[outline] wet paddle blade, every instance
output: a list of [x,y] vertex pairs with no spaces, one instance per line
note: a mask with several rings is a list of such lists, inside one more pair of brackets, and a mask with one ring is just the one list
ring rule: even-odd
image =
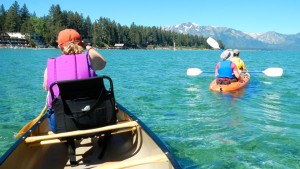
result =
[[201,74],[202,72],[203,71],[198,68],[190,68],[188,69],[187,70],[187,75],[190,76],[197,76]]
[[207,39],[207,43],[213,48],[216,49],[220,49],[218,42],[214,39],[210,37]]
[[261,71],[266,75],[272,77],[279,77],[283,75],[283,69],[281,68],[269,68],[267,69],[263,70],[265,71]]

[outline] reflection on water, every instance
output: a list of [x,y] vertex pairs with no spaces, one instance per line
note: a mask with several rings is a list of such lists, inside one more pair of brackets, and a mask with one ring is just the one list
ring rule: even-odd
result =
[[282,121],[281,112],[281,107],[282,103],[281,102],[281,98],[279,93],[274,92],[272,93],[265,93],[263,97],[263,101],[261,104],[262,108],[262,112],[263,112],[265,117],[264,119],[266,123],[267,124],[263,127],[266,132],[281,133],[285,130],[285,128],[281,126],[278,126],[278,123]]
[[199,85],[193,85],[189,87],[186,89],[188,92],[199,92],[200,90],[200,89]]
[[263,108],[262,110],[266,118],[266,120],[281,121],[281,116],[280,107],[282,103],[281,102],[280,95],[278,93],[274,93],[274,92],[272,93],[267,93],[264,95],[263,102],[261,104]]
[[231,98],[234,100],[236,100],[244,96],[246,91],[245,87],[244,89],[243,87],[242,89],[234,91],[223,93],[225,92],[222,93],[224,97],[225,96]]
[[236,108],[237,107],[239,103],[237,102],[241,101],[239,100],[245,97],[246,89],[244,88],[241,89],[236,91],[224,92],[219,92],[209,91],[221,102],[227,106],[232,106],[232,108]]
[[272,82],[263,81],[262,83],[269,85],[273,84],[272,83]]
[[199,85],[195,84],[190,84],[186,89],[187,92],[186,95],[187,100],[186,103],[189,107],[193,107],[197,106],[197,103],[202,102],[200,101],[204,98],[201,95],[201,87]]

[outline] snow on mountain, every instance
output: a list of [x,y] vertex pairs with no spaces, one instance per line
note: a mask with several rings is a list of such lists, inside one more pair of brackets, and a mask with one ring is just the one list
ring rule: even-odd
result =
[[265,43],[272,44],[280,44],[284,43],[286,39],[286,35],[281,34],[274,32],[269,32],[265,33],[257,37],[257,39]]
[[248,33],[237,30],[230,28],[224,27],[202,26],[192,22],[188,22],[172,26],[166,26],[162,27],[162,29],[170,31],[178,32],[179,33],[196,35],[206,37],[213,37],[216,39],[221,40],[226,47],[230,48],[253,49],[300,49],[300,34],[292,35],[287,35],[281,34],[274,32],[268,32],[263,34],[255,33]]
[[253,33],[245,32],[243,33],[247,34],[255,39],[262,34],[258,33]]

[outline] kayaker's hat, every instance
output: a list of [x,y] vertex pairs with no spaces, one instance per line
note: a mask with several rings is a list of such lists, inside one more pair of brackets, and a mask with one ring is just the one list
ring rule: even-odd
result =
[[63,48],[63,47],[67,46],[69,42],[70,42],[74,43],[78,45],[82,45],[82,40],[79,33],[76,30],[72,29],[65,29],[61,31],[60,31],[58,35],[57,41],[59,46]]
[[225,52],[224,50],[220,56],[222,60],[226,60],[231,57],[232,54],[233,53],[227,50],[225,50]]
[[238,49],[234,49],[233,52],[234,55],[237,56],[239,55],[240,51]]

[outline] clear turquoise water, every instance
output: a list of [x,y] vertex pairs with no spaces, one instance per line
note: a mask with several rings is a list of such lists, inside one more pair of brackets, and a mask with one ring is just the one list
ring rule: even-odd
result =
[[[278,78],[268,77],[261,73],[252,74],[251,83],[243,90],[229,94],[216,93],[209,90],[208,86],[213,78],[213,74],[208,72],[214,71],[215,64],[219,59],[220,51],[197,51],[189,50],[185,51],[151,50],[100,50],[108,62],[107,67],[102,71],[98,71],[99,75],[103,74],[108,75],[114,80],[116,100],[136,115],[158,135],[174,154],[183,168],[191,169],[198,168],[271,168],[277,169],[286,168],[300,168],[300,105],[299,75],[300,71],[300,51],[242,51],[241,55],[249,71],[261,71],[270,67],[283,67],[284,75]],[[43,71],[48,57],[59,55],[59,50],[19,50],[1,49],[0,55],[0,154],[4,153],[15,141],[14,136],[22,126],[37,116],[40,112],[44,105],[46,92],[42,90]],[[206,72],[197,77],[190,77],[186,75],[186,69],[196,67]]]

